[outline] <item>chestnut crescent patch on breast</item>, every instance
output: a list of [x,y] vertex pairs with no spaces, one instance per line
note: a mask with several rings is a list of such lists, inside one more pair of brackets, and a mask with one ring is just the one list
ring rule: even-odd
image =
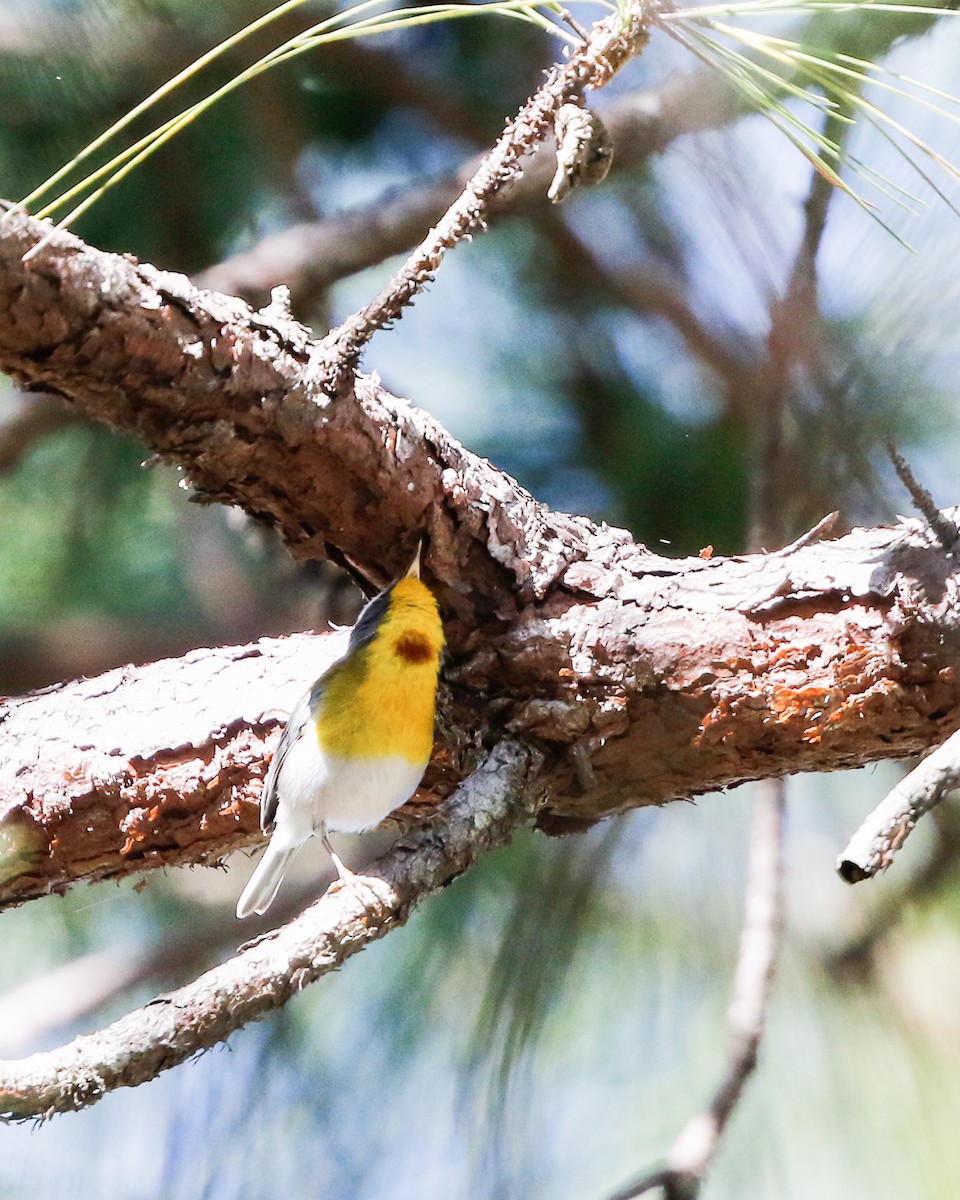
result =
[[421,633],[411,631],[403,634],[395,641],[394,652],[399,658],[411,663],[423,663],[431,659],[433,655],[433,650],[429,639]]

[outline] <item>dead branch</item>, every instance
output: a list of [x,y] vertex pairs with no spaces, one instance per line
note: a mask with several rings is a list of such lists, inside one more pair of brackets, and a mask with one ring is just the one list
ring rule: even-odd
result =
[[944,895],[960,870],[960,811],[956,805],[943,805],[932,810],[930,816],[935,832],[935,842],[928,855],[896,889],[885,889],[876,896],[876,903],[865,916],[857,929],[840,942],[825,949],[822,958],[824,968],[840,982],[862,986],[877,975],[885,943],[902,925],[904,919],[911,911]]
[[[262,305],[275,285],[286,284],[291,289],[294,312],[305,313],[332,283],[412,248],[454,202],[480,167],[481,157],[466,162],[453,176],[430,182],[422,181],[379,198],[371,205],[328,220],[299,223],[266,238],[251,249],[205,270],[196,280],[201,287],[241,295]],[[722,128],[752,111],[741,95],[718,72],[705,67],[679,76],[654,91],[638,91],[616,99],[602,109],[602,117],[615,147],[611,175],[634,170],[687,134]],[[556,163],[553,146],[541,143],[529,152],[522,175],[489,201],[490,215],[542,210]],[[870,46],[863,46],[856,31],[840,31],[837,48],[859,57],[882,56],[903,29],[895,23],[876,24]],[[913,34],[929,26],[935,18],[912,18]],[[823,16],[814,16],[808,24],[811,35],[823,25]],[[809,34],[801,29],[797,40],[804,41]]]

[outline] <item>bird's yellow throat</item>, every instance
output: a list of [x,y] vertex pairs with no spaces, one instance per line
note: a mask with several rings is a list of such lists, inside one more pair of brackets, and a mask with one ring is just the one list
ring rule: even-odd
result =
[[325,750],[349,758],[403,757],[412,763],[427,763],[432,748],[439,659],[445,641],[437,603],[431,591],[413,576],[400,579],[390,591],[389,603],[371,641],[330,673],[316,723],[318,740]]

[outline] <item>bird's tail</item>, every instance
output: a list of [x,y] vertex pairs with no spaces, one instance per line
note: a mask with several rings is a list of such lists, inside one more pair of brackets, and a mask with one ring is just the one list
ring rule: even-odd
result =
[[255,871],[239,899],[236,912],[238,918],[242,919],[255,912],[261,914],[267,910],[275,898],[288,865],[300,847],[279,847],[274,839],[268,846]]

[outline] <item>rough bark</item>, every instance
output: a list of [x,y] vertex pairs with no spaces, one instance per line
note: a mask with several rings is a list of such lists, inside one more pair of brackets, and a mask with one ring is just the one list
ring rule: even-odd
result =
[[[13,211],[0,223],[0,368],[28,387],[57,392],[90,417],[139,436],[154,452],[180,466],[200,499],[236,503],[276,527],[296,555],[325,558],[330,544],[386,579],[402,556],[397,535],[431,528],[434,571],[462,581],[447,593],[448,608],[471,617],[479,600],[510,581],[497,565],[498,524],[513,541],[522,527],[553,542],[552,569],[562,557],[562,536],[546,534],[533,498],[460,446],[431,418],[383,391],[375,376],[359,376],[355,386],[332,398],[323,389],[318,344],[304,327],[273,307],[255,313],[239,300],[193,288],[186,278],[91,249],[69,234],[57,233],[27,265],[22,254],[51,231],[48,227]],[[548,585],[521,565],[517,581],[530,596]],[[470,507],[477,489],[483,497],[483,509]],[[537,554],[549,572],[552,556]]]
[[[959,726],[957,562],[918,521],[760,556],[673,561],[652,554],[623,532],[546,510],[511,479],[463,449],[429,417],[384,391],[375,377],[357,376],[331,394],[321,345],[275,306],[255,313],[242,303],[56,233],[24,264],[22,254],[51,231],[14,212],[0,223],[0,367],[29,386],[61,394],[75,410],[140,436],[154,452],[180,465],[200,498],[236,503],[275,526],[300,556],[349,555],[374,578],[388,578],[419,531],[430,532],[429,579],[441,600],[450,646],[438,750],[419,805],[440,811],[372,873],[382,884],[367,904],[337,889],[286,928],[173,994],[62,1050],[0,1067],[0,1115],[15,1119],[85,1106],[114,1087],[134,1085],[228,1036],[405,919],[414,904],[530,820],[553,832],[581,828],[615,811],[788,772],[850,765],[928,747]],[[255,841],[258,784],[277,722],[343,642],[305,636],[117,671],[5,703],[0,710],[0,904],[14,903],[72,883],[172,863],[214,861],[231,848]],[[486,764],[455,788],[487,751]]]
[[128,667],[5,702],[0,711],[0,739],[8,752],[0,768],[0,900],[21,899],[66,887],[71,879],[101,879],[138,869],[187,861],[216,862],[234,847],[255,841],[259,825],[256,805],[265,756],[272,747],[271,735],[308,683],[344,648],[340,635],[303,636],[232,649],[200,651],[138,668]]
[[[85,414],[139,435],[157,453],[180,464],[200,497],[235,503],[276,526],[297,554],[345,553],[385,579],[398,564],[401,544],[424,528],[430,532],[429,578],[441,601],[450,645],[443,770],[436,793],[443,796],[469,766],[476,747],[510,733],[550,751],[540,826],[552,831],[583,827],[612,812],[785,772],[841,767],[928,748],[960,725],[957,675],[956,563],[918,523],[852,534],[836,542],[793,547],[773,555],[676,561],[653,555],[623,532],[546,510],[510,478],[462,448],[433,420],[364,376],[333,398],[321,388],[318,346],[306,329],[273,308],[255,313],[239,301],[194,289],[186,279],[99,252],[60,232],[25,265],[20,256],[50,229],[15,212],[0,225],[0,367],[29,385],[60,393]],[[251,808],[272,722],[316,670],[291,644],[213,653],[58,689],[6,707],[0,727],[8,773],[5,828],[18,830],[20,865],[1,893],[9,901],[138,865],[213,859],[255,837]]]
[[[918,522],[889,529],[857,531],[839,540],[743,558],[666,560],[601,529],[540,601],[524,606],[511,622],[486,621],[480,642],[468,638],[447,671],[439,752],[410,820],[430,810],[470,768],[480,747],[509,732],[548,752],[538,823],[553,832],[582,827],[624,808],[697,794],[756,778],[857,765],[873,759],[910,754],[937,743],[959,725],[957,563]],[[72,883],[176,863],[215,861],[230,849],[257,841],[256,799],[273,732],[302,689],[342,647],[341,635],[302,636],[120,670],[6,703],[0,711],[0,824],[7,852],[0,902],[17,902]]]

